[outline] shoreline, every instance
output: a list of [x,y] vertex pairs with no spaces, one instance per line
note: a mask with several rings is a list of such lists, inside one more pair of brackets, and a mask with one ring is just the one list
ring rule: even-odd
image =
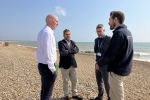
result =
[[[84,53],[84,52],[82,52],[83,50],[80,51],[79,54],[83,54],[83,55],[94,55],[95,56],[95,53],[93,51],[89,51],[90,53]],[[150,62],[150,60],[142,60],[137,58],[133,58],[133,60],[137,61]],[[22,45],[11,44],[11,45],[21,46],[21,47],[29,47],[29,48],[35,48],[36,49],[37,47],[32,47],[32,46],[22,46]],[[58,52],[58,49],[57,49],[57,52]],[[10,44],[9,44],[10,45]]]

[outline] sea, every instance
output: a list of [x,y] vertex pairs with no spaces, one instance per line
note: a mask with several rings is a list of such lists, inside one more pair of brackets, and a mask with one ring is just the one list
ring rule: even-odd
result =
[[[146,62],[150,62],[150,42],[135,42],[133,43],[134,51],[134,60],[144,61]],[[94,55],[94,42],[76,42],[76,46],[77,45],[79,49],[79,53],[92,54]],[[10,44],[15,44],[19,46],[31,47],[32,48],[37,48],[37,42],[35,41],[19,41],[15,42],[10,42]],[[58,49],[58,43],[56,43],[57,45],[57,51]]]

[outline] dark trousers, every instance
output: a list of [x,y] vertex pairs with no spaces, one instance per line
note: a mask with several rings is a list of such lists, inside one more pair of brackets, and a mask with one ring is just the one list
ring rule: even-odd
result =
[[41,90],[41,100],[50,100],[50,99],[52,95],[54,85],[56,77],[57,77],[56,70],[53,75],[51,71],[48,67],[48,65],[39,63],[38,66],[39,72],[41,76],[41,85],[42,83]]
[[99,70],[97,70],[95,69],[96,78],[98,87],[98,93],[99,91],[98,96],[99,97],[102,99],[103,99],[104,89],[103,88],[103,84],[104,82],[106,92],[107,94],[108,100],[110,100],[109,93],[109,89],[110,89],[109,85],[108,78],[107,65],[103,65],[105,66],[99,67]]

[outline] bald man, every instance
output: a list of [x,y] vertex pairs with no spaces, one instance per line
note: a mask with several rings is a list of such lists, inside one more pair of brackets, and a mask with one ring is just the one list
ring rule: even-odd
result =
[[44,28],[39,32],[37,39],[37,56],[38,66],[39,72],[41,76],[41,100],[50,100],[50,99],[52,95],[53,89],[55,80],[57,76],[55,67],[55,63],[57,59],[56,49],[56,45],[55,38],[53,34],[53,30],[55,30],[58,24],[58,17],[54,15],[51,14],[46,17],[46,24]]

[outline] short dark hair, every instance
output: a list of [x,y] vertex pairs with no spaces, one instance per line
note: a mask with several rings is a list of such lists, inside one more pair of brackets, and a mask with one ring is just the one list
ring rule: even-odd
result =
[[113,11],[110,13],[110,17],[111,15],[113,20],[116,16],[117,17],[120,24],[123,24],[125,19],[125,14],[123,12],[119,11]]
[[102,24],[98,24],[96,28],[96,29],[99,28],[104,28],[104,25]]
[[70,30],[69,29],[65,29],[63,32],[63,35],[65,35],[65,32],[70,32]]

